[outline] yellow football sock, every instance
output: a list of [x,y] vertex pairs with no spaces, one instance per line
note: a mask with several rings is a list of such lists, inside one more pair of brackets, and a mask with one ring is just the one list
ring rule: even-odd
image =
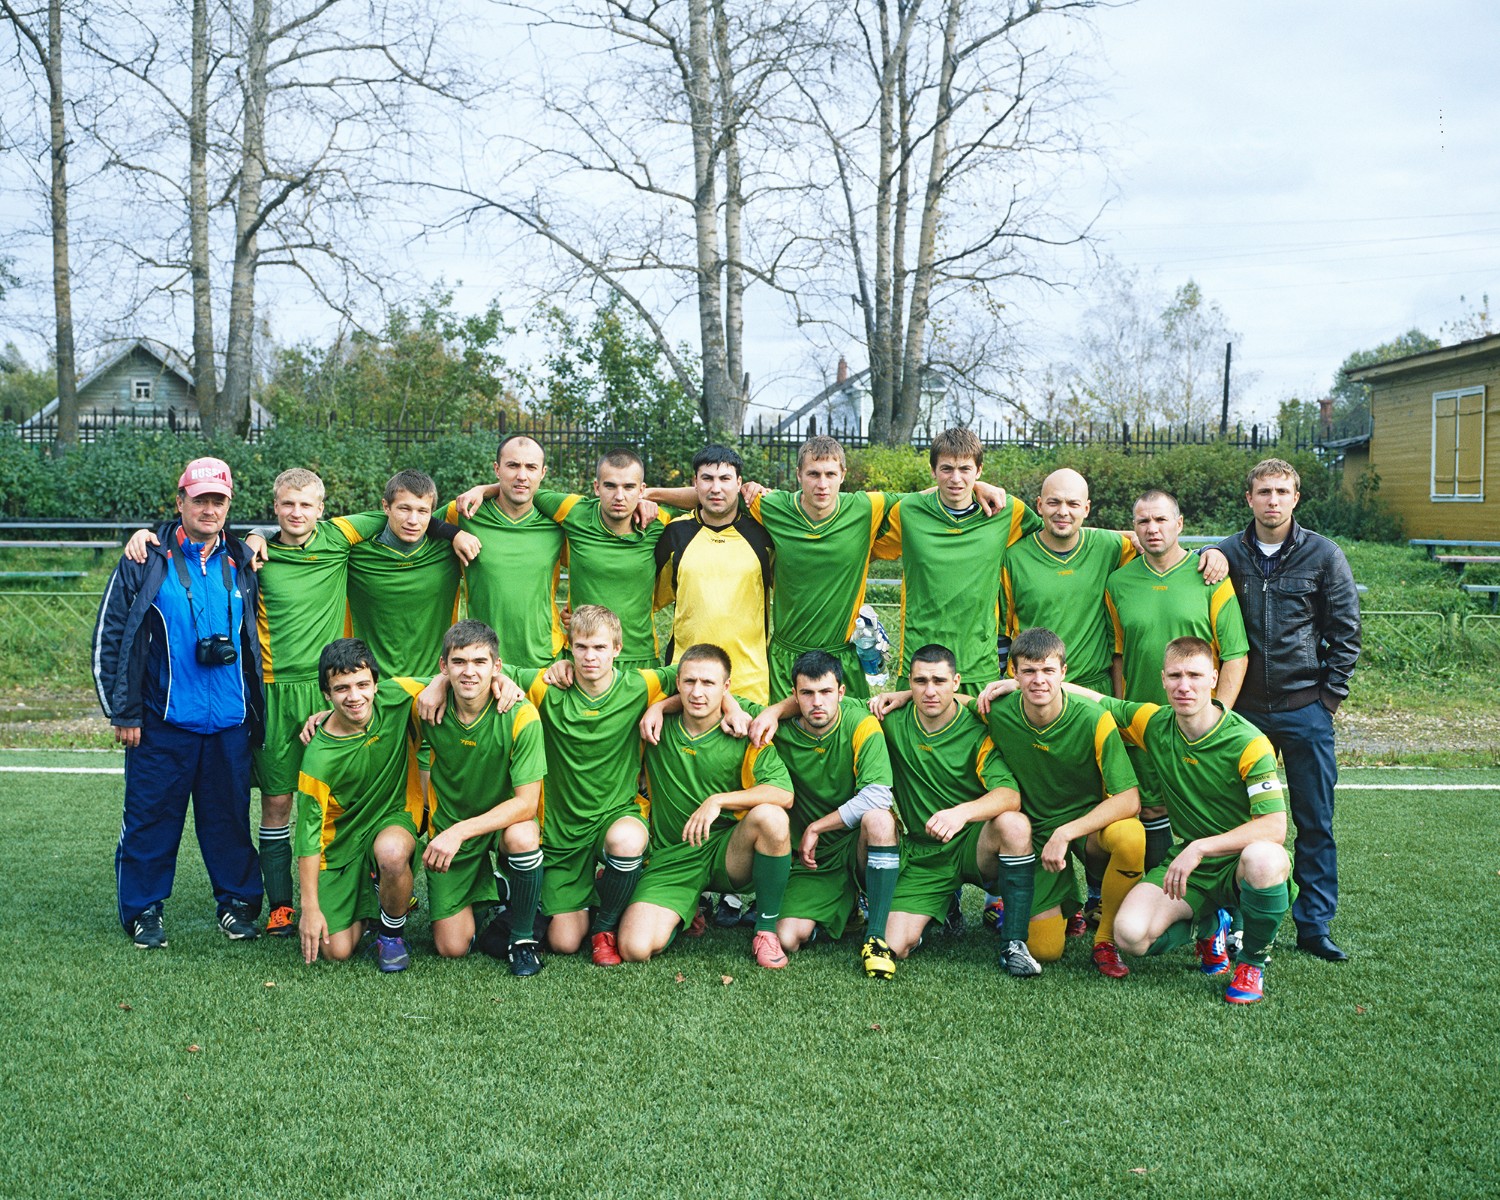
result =
[[1062,956],[1066,940],[1066,918],[1059,914],[1048,917],[1033,917],[1028,926],[1027,945],[1034,958],[1041,962],[1054,962],[1059,960]]
[[1095,937],[1095,944],[1114,941],[1113,926],[1116,914],[1125,897],[1141,878],[1144,870],[1146,835],[1142,822],[1133,817],[1111,823],[1099,834],[1099,844],[1110,856],[1101,887],[1100,918]]

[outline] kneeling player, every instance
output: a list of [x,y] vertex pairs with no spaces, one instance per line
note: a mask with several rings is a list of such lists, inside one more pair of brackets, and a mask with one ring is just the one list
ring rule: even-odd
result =
[[469,953],[475,934],[474,905],[493,904],[498,898],[491,858],[502,847],[507,856],[511,927],[508,961],[513,975],[534,976],[542,967],[533,930],[543,873],[538,808],[547,762],[537,708],[525,701],[503,714],[497,711],[493,691],[500,668],[498,637],[488,625],[472,619],[455,623],[444,636],[440,666],[452,694],[442,720],[425,725],[425,739],[431,750],[432,836],[424,852],[433,935],[439,955],[456,958]]
[[990,735],[1019,783],[1021,810],[1031,823],[1033,847],[1039,855],[1027,942],[1032,955],[1041,962],[1056,961],[1064,953],[1067,904],[1076,908],[1078,898],[1070,857],[1094,863],[1103,881],[1100,918],[1093,949],[1093,963],[1106,977],[1123,978],[1128,972],[1114,945],[1114,921],[1120,905],[1144,870],[1145,830],[1136,816],[1140,808],[1136,778],[1113,717],[1092,700],[1062,691],[1067,655],[1062,641],[1048,629],[1032,628],[1018,633],[1009,653],[1015,679],[988,685],[977,706],[987,713]]
[[1279,925],[1290,904],[1290,859],[1285,849],[1286,807],[1272,747],[1256,727],[1212,698],[1218,680],[1209,643],[1189,636],[1167,644],[1162,677],[1171,708],[1103,699],[1116,716],[1125,739],[1143,748],[1159,775],[1174,832],[1182,839],[1124,900],[1116,920],[1117,943],[1128,955],[1157,954],[1192,940],[1196,920],[1201,968],[1207,975],[1225,972],[1230,964],[1224,946],[1227,917],[1221,910],[1238,904],[1244,923],[1243,940],[1225,999],[1232,1003],[1251,1004],[1263,998],[1263,972]]
[[892,760],[895,806],[905,823],[901,841],[901,875],[893,897],[887,939],[895,956],[903,959],[919,945],[928,922],[945,918],[956,890],[966,882],[1000,890],[1006,907],[1000,963],[1011,975],[1028,976],[1041,973],[1025,944],[1036,856],[1031,851],[1029,823],[1021,813],[1015,780],[987,733],[983,721],[955,700],[960,678],[952,651],[931,643],[914,652],[909,670],[913,703],[887,717],[883,725]]
[[659,743],[646,745],[644,760],[650,794],[650,858],[619,928],[618,949],[625,962],[642,962],[663,951],[697,910],[699,894],[706,889],[735,892],[753,888],[759,912],[751,949],[759,966],[781,968],[788,962],[774,931],[792,862],[788,810],[794,802],[790,778],[773,745],[758,749],[747,740],[734,738],[720,728],[723,699],[729,687],[729,657],[720,647],[699,643],[688,648],[678,661],[677,684],[683,711],[665,718]]
[[[811,939],[819,925],[835,940],[841,937],[857,901],[862,877],[870,911],[860,960],[868,977],[887,979],[893,975],[896,961],[885,938],[891,902],[899,875],[899,846],[892,804],[890,759],[881,726],[860,701],[846,698],[841,659],[826,650],[811,650],[797,657],[792,666],[793,697],[764,711],[751,726],[751,740],[761,745],[780,729],[777,747],[792,779],[795,799],[791,813],[792,837],[798,845],[776,931],[784,950],[791,954]],[[796,718],[779,726],[782,716]]]
[[403,932],[413,885],[412,860],[424,813],[415,753],[417,742],[410,701],[418,686],[412,681],[378,682],[378,667],[363,641],[346,637],[326,645],[319,658],[319,686],[333,708],[327,720],[314,731],[304,753],[298,781],[297,850],[302,906],[298,929],[305,961],[347,959],[357,948],[366,920],[379,914],[378,959],[381,971],[400,971],[409,963]]

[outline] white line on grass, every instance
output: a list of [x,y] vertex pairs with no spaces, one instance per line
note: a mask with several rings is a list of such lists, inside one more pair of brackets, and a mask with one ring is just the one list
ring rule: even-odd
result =
[[1485,783],[1463,784],[1422,784],[1393,782],[1385,784],[1337,784],[1337,791],[1361,790],[1380,791],[1398,790],[1419,791],[1456,791],[1495,790],[1500,787],[1495,781]]
[[0,765],[0,773],[51,773],[119,776],[124,774],[124,768],[49,767],[43,766],[10,766]]

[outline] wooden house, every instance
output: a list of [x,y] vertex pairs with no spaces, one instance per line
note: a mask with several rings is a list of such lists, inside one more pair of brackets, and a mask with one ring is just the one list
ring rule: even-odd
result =
[[1366,464],[1380,476],[1380,497],[1404,522],[1409,536],[1421,538],[1500,540],[1500,335],[1492,335],[1348,372],[1350,379],[1367,384],[1371,391],[1371,432],[1366,446],[1344,446],[1346,478],[1356,477]]

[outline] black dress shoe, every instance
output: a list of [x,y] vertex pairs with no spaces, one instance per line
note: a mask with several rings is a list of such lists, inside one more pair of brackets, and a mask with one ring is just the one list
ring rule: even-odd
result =
[[1328,962],[1344,962],[1348,956],[1327,934],[1299,936],[1297,940],[1297,948],[1301,951],[1311,954]]

